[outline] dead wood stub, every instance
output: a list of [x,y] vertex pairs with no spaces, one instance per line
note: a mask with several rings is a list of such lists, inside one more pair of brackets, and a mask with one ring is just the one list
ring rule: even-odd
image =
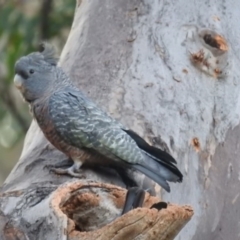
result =
[[66,232],[69,239],[100,239],[105,240],[116,239],[153,239],[170,240],[174,238],[190,219],[194,213],[190,206],[179,206],[169,204],[167,208],[159,211],[156,209],[149,209],[153,204],[159,202],[160,199],[146,194],[143,208],[137,208],[121,216],[121,212],[124,204],[126,194],[126,190],[109,184],[95,183],[86,183],[72,182],[61,187],[54,192],[50,200],[50,203],[56,215],[63,218],[67,218]]

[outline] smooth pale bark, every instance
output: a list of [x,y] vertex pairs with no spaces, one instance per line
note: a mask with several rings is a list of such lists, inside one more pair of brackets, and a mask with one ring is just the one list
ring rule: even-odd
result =
[[[175,156],[184,175],[183,184],[171,184],[171,194],[163,192],[163,199],[178,204],[190,204],[194,209],[194,217],[176,238],[197,240],[206,239],[225,239],[234,240],[239,238],[239,212],[240,201],[239,194],[240,190],[239,177],[240,168],[239,159],[239,112],[240,108],[239,59],[240,52],[239,43],[240,30],[239,26],[240,4],[236,1],[164,1],[150,0],[146,1],[134,0],[129,1],[125,0],[112,1],[108,0],[90,1],[78,0],[76,14],[70,35],[61,56],[60,63],[80,89],[95,100],[100,106],[129,127],[136,131],[152,144],[164,148]],[[64,232],[59,221],[66,221],[66,218],[59,219],[53,212],[48,213],[49,195],[60,185],[71,180],[67,177],[57,177],[44,169],[44,165],[57,162],[65,157],[48,144],[34,122],[28,133],[22,156],[2,187],[2,193],[25,190],[24,197],[3,197],[0,203],[4,215],[17,217],[24,212],[21,222],[15,223],[28,231],[29,236],[35,236],[38,228],[45,229],[44,233],[52,237],[51,228],[60,236]],[[212,31],[225,37],[228,48],[223,49],[224,55],[212,56],[210,63],[199,60],[198,52],[203,48],[204,54],[210,54],[208,46],[197,37],[202,28]],[[109,182],[109,177],[89,170],[86,173],[87,177],[98,182]],[[114,174],[111,178],[111,183],[124,186]],[[7,221],[4,216],[1,221]],[[48,222],[44,221],[48,215]],[[42,229],[39,234],[43,234]]]

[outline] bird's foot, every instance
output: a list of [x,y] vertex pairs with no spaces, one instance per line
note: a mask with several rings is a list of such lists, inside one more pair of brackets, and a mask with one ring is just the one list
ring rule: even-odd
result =
[[77,170],[73,168],[73,166],[71,167],[66,169],[58,168],[51,168],[50,171],[56,173],[54,174],[63,175],[67,175],[77,178],[86,178],[86,177],[83,173],[83,171],[79,169]]
[[[49,166],[47,167],[51,170],[49,171],[59,175],[67,175],[77,178],[85,178],[85,175],[83,174],[83,170],[78,167],[80,166],[73,164],[71,167],[67,168],[61,168],[67,165],[59,164],[54,166]],[[69,166],[68,164],[67,166]]]

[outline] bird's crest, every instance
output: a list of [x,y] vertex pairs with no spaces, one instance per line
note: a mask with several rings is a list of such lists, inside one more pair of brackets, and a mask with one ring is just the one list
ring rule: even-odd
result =
[[51,43],[44,42],[39,45],[39,51],[43,56],[45,61],[50,64],[54,66],[56,66],[58,62],[58,57],[56,55],[56,50],[53,45],[49,44]]

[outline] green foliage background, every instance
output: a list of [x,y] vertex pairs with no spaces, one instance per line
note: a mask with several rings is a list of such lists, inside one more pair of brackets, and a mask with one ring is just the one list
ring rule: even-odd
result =
[[38,45],[43,39],[55,45],[58,50],[62,49],[68,35],[71,25],[74,13],[75,5],[75,0],[14,0],[9,1],[0,0],[0,183],[2,183],[18,159],[21,153],[24,136],[31,122],[31,117],[29,113],[28,108],[23,102],[19,94],[13,85],[14,67],[16,60],[20,57],[38,49]]

